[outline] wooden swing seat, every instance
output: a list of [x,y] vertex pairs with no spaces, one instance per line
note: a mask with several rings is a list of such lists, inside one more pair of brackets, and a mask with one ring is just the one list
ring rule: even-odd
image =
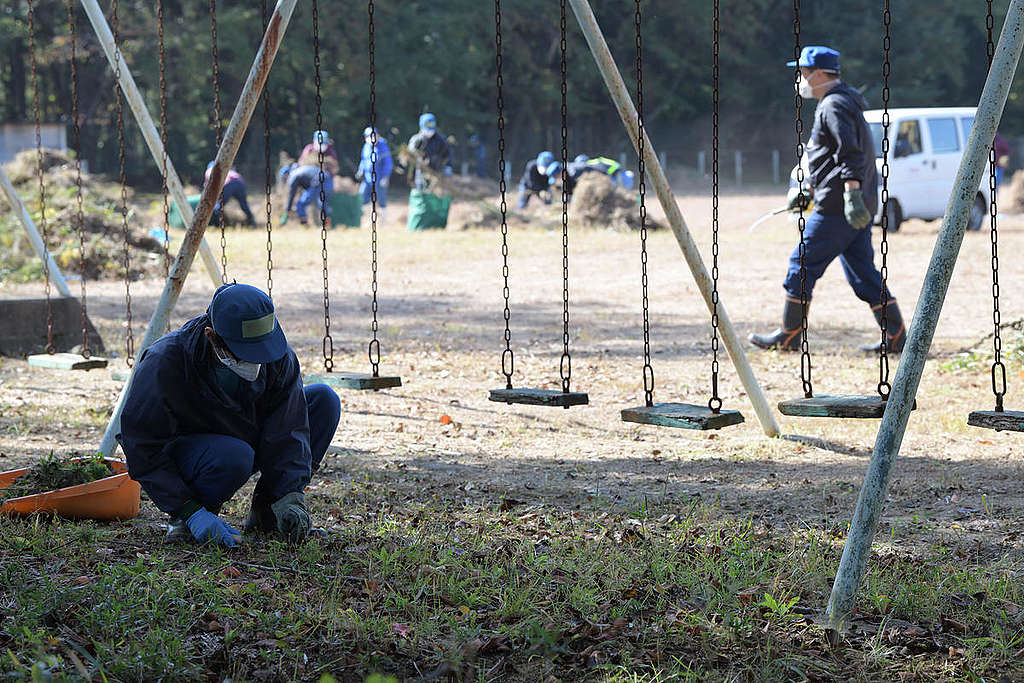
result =
[[377,376],[367,373],[339,372],[331,372],[312,375],[305,377],[306,383],[323,383],[335,388],[378,391],[378,390],[403,386],[400,376]]
[[652,406],[641,406],[621,410],[622,421],[660,426],[700,430],[714,430],[744,422],[744,416],[737,410],[722,410],[716,414],[708,406],[682,403],[656,403]]
[[589,405],[589,395],[585,392],[564,392],[560,390],[535,389],[527,388],[519,388],[517,389],[495,389],[489,391],[489,400],[511,404],[520,404],[567,408],[577,405]]
[[85,357],[79,354],[69,353],[57,353],[55,354],[36,354],[28,356],[28,362],[30,366],[39,368],[69,370],[88,370],[107,367],[108,359],[95,356]]
[[968,417],[968,425],[999,431],[1011,431],[1024,432],[1024,412],[1016,411],[972,411]]
[[[882,417],[887,403],[880,395],[825,395],[781,401],[778,404],[779,411],[784,415],[802,417],[851,418],[860,419],[876,419]],[[916,410],[916,400],[912,408]]]

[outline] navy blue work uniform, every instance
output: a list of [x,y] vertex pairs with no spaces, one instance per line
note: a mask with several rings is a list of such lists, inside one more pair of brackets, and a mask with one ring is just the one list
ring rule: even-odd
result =
[[255,381],[245,381],[219,362],[203,330],[212,326],[209,314],[194,318],[154,343],[141,358],[125,401],[118,440],[125,454],[130,477],[138,481],[157,507],[174,517],[191,500],[215,513],[255,472],[261,473],[253,498],[272,502],[292,492],[302,492],[327,451],[340,419],[340,400],[327,385],[317,384],[303,387],[297,358],[290,347],[275,361],[263,364]]
[[[839,83],[825,94],[817,105],[807,151],[809,174],[806,186],[813,191],[814,207],[806,222],[805,241],[806,295],[809,300],[815,284],[835,257],[839,258],[848,281],[858,298],[873,305],[878,303],[882,287],[881,275],[875,266],[870,229],[854,229],[845,218],[843,201],[844,185],[847,180],[860,180],[865,206],[873,216],[877,211],[877,174],[872,136],[863,115],[867,103],[857,90],[844,83]],[[789,296],[799,300],[801,295],[800,258],[798,245],[790,257],[784,288]],[[886,291],[886,300],[891,299],[891,294]]]

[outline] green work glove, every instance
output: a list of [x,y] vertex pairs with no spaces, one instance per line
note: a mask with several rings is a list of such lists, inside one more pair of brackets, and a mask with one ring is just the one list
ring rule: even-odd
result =
[[293,492],[286,495],[271,505],[271,509],[276,519],[278,531],[289,540],[295,542],[300,542],[309,534],[312,524],[307,508],[304,495],[300,492]]
[[281,217],[280,221],[280,225],[282,226],[286,225],[286,224],[288,220],[288,214],[286,213]]
[[865,205],[861,189],[852,189],[844,192],[844,213],[847,220],[854,229],[862,229],[866,227],[871,223],[872,217]]
[[801,212],[805,211],[812,201],[812,197],[807,191],[799,191],[794,188],[790,190],[787,199],[787,211]]

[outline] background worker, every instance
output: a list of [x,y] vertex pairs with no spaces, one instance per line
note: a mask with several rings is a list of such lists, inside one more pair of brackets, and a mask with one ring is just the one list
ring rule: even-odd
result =
[[331,388],[320,383],[303,387],[298,361],[276,318],[273,303],[263,291],[249,285],[231,283],[217,289],[206,312],[156,341],[142,356],[124,404],[118,440],[124,452],[130,476],[139,482],[155,505],[170,516],[168,536],[176,541],[190,537],[234,547],[239,532],[218,516],[222,506],[255,473],[260,473],[244,530],[248,533],[279,533],[289,540],[300,541],[311,531],[311,520],[303,492],[324,456],[340,420],[340,401]]
[[1011,149],[1009,144],[1005,137],[997,132],[994,136],[993,145],[996,158],[996,166],[995,171],[997,188],[1002,183],[1004,175],[1009,166]]
[[411,137],[407,146],[415,166],[414,183],[415,188],[420,190],[427,189],[432,185],[431,180],[427,175],[448,177],[452,175],[452,154],[447,140],[439,133],[436,118],[432,113],[424,113],[419,118],[419,132]]
[[325,173],[332,176],[338,174],[340,166],[338,154],[326,130],[318,130],[313,132],[312,141],[304,147],[298,158],[298,166],[309,165],[320,167],[320,155],[322,152]]
[[[873,139],[863,114],[868,105],[858,91],[840,80],[839,52],[824,46],[803,47],[799,60],[787,63],[800,69],[800,91],[801,97],[819,99],[806,152],[809,172],[803,193],[796,192],[788,203],[791,210],[803,210],[813,198],[814,207],[806,221],[804,237],[805,255],[803,259],[805,274],[801,276],[800,246],[793,251],[784,283],[785,299],[781,326],[768,335],[752,334],[748,340],[757,347],[769,349],[798,350],[801,345],[802,322],[807,310],[801,307],[801,283],[803,279],[808,307],[814,286],[834,258],[839,257],[847,280],[857,296],[869,305],[880,325],[883,312],[879,297],[884,295],[888,351],[902,351],[907,333],[898,305],[887,289],[883,295],[881,274],[874,265],[870,226],[878,207],[877,177]],[[861,349],[879,351],[880,342]]]
[[550,151],[544,150],[537,157],[527,162],[519,184],[519,193],[516,206],[517,209],[524,209],[528,204],[532,196],[537,195],[544,204],[550,204],[552,200],[551,188],[555,181],[555,176],[561,172],[561,164],[555,161],[554,155]]
[[[215,205],[212,220],[213,224],[219,224],[223,219],[221,212],[223,206],[232,198],[236,200],[246,217],[246,225],[255,226],[255,220],[252,212],[247,202],[246,188],[243,177],[232,166],[226,176],[219,200]],[[207,166],[204,177],[204,183],[208,183],[215,161],[210,161]]]
[[[286,223],[297,194],[299,194],[298,201],[295,205],[295,210],[302,225],[308,225],[307,207],[315,201],[318,208],[323,208],[326,219],[326,227],[331,227],[331,212],[330,199],[333,192],[333,178],[325,169],[321,172],[320,166],[291,164],[281,168],[280,175],[285,181],[288,189],[287,202],[281,220],[282,226]],[[321,188],[325,197],[321,200]],[[321,174],[323,178],[323,183],[321,187]]]
[[481,142],[477,134],[471,134],[468,140],[469,160],[471,172],[478,177],[488,177],[487,162],[487,152],[486,148]]
[[[377,203],[380,213],[380,221],[383,222],[383,212],[387,205],[387,199],[388,189],[393,168],[393,158],[386,140],[374,128],[368,127],[363,131],[364,143],[362,148],[360,161],[356,173],[356,179],[360,181],[359,193],[364,205],[371,202],[373,187],[373,171],[376,170],[376,187]],[[374,151],[376,151],[376,163],[374,163]],[[376,146],[373,140],[376,133]]]

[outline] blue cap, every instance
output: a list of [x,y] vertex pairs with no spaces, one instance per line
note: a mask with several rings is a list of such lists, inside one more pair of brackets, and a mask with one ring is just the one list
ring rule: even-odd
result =
[[329,139],[328,132],[324,130],[317,130],[313,132],[312,140],[313,144],[323,143],[325,144],[329,143]]
[[240,360],[252,363],[271,363],[283,357],[289,348],[284,334],[276,318],[272,301],[263,291],[250,285],[230,283],[217,288],[207,312],[213,329],[224,341],[230,351]]
[[363,134],[364,137],[370,137],[373,133],[377,133],[379,138],[379,132],[373,127],[368,126],[364,129]]
[[215,161],[210,161],[205,169],[209,170],[214,167],[215,163]]
[[536,159],[537,166],[542,168],[546,168],[555,161],[554,156],[550,151],[542,151]]
[[419,118],[419,129],[432,130],[437,129],[436,117],[431,113],[424,113]]
[[790,67],[798,66],[837,72],[840,72],[839,58],[841,54],[837,51],[825,46],[805,46],[802,50],[799,60],[787,62],[786,65]]

